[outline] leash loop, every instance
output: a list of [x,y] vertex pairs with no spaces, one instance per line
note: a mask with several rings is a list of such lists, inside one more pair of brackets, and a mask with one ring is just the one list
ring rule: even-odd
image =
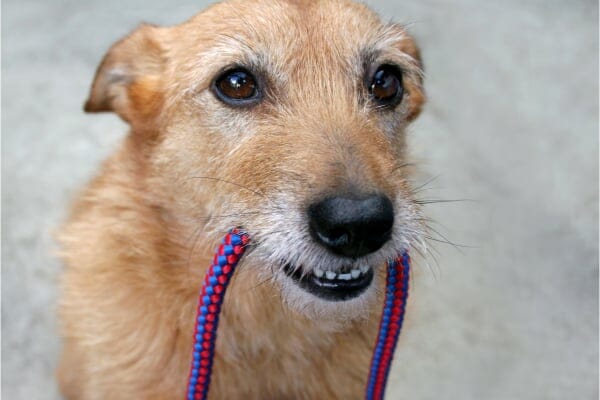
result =
[[[225,293],[239,261],[245,252],[250,239],[248,235],[235,227],[224,237],[214,256],[213,261],[206,274],[199,298],[197,309],[193,341],[193,355],[188,379],[187,400],[206,400],[210,384],[219,317]],[[377,339],[373,353],[365,396],[365,400],[382,400],[384,395],[393,356],[404,318],[409,282],[410,258],[406,252],[392,261],[388,262],[387,269],[385,300],[381,317]]]

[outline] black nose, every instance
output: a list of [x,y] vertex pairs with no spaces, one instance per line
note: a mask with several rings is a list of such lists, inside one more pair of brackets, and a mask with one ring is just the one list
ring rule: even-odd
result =
[[335,253],[349,257],[360,257],[378,250],[389,239],[391,235],[394,218],[393,206],[388,197],[379,195],[374,195],[366,198],[356,199],[341,197],[330,197],[310,206],[308,210],[310,232],[315,240]]

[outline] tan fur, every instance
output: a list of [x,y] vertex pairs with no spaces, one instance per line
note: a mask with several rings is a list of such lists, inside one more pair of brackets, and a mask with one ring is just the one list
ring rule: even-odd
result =
[[[191,338],[198,291],[215,244],[227,229],[240,225],[252,233],[255,248],[243,259],[227,294],[220,326],[210,395],[212,399],[355,399],[362,398],[378,322],[385,260],[420,239],[421,213],[412,200],[405,164],[404,126],[418,115],[424,99],[417,46],[399,25],[384,25],[367,7],[346,1],[299,1],[245,0],[217,4],[183,24],[167,28],[144,25],[112,47],[98,70],[86,111],[114,111],[131,124],[131,133],[79,198],[60,235],[66,267],[62,283],[61,314],[65,348],[58,375],[62,390],[67,399],[183,399],[191,356]],[[278,271],[286,257],[294,257],[307,268],[319,260],[338,263],[312,242],[306,231],[303,209],[322,195],[351,189],[383,192],[393,199],[397,221],[392,241],[367,260],[378,267],[373,290],[356,301],[326,304],[292,287]],[[209,90],[210,83],[226,66],[251,64],[266,72],[268,92],[260,105],[238,110],[224,105]],[[393,62],[403,66],[405,98],[394,112],[380,112],[368,103],[364,83],[365,53],[376,64]]]

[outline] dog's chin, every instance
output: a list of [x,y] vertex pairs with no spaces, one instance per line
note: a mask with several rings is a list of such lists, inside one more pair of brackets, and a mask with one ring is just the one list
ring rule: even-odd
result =
[[354,268],[348,267],[336,272],[332,271],[312,270],[308,272],[300,268],[288,264],[277,273],[280,284],[284,301],[291,309],[312,319],[332,322],[337,328],[355,320],[368,318],[371,313],[377,311],[376,302],[379,277],[374,268],[366,266]]

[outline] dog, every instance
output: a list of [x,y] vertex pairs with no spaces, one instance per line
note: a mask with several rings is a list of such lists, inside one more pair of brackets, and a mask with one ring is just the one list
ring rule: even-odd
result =
[[367,6],[344,0],[232,0],[215,4],[186,22],[169,28],[143,24],[112,46],[98,68],[84,111],[116,113],[131,126],[127,137],[76,201],[59,235],[65,267],[59,308],[64,344],[57,375],[62,393],[68,399],[173,399],[185,397],[198,292],[217,242],[232,227],[241,227],[251,235],[251,245],[235,273],[223,305],[210,393],[211,399],[357,399],[363,397],[383,299],[386,262],[420,241],[425,229],[421,209],[413,197],[405,136],[406,126],[419,115],[425,100],[421,59],[414,41],[400,24],[382,22]]

